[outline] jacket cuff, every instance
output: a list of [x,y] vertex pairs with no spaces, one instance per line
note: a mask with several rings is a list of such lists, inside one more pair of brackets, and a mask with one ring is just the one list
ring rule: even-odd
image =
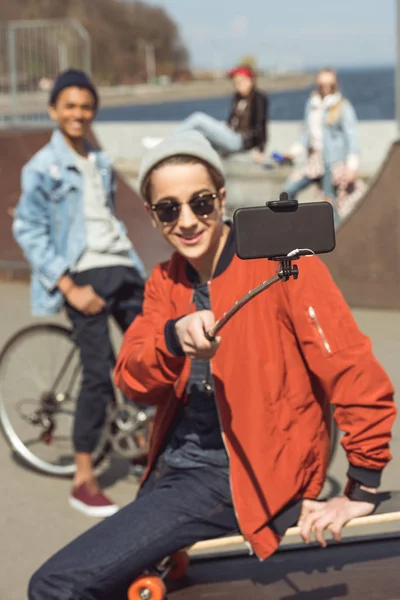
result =
[[184,356],[184,353],[176,332],[175,325],[178,320],[183,317],[179,317],[181,318],[168,320],[165,326],[164,330],[165,342],[168,350],[172,355],[177,356]]
[[282,537],[284,536],[287,529],[297,524],[301,514],[302,505],[303,499],[299,499],[287,505],[274,517],[269,521],[268,526],[278,535]]
[[358,482],[366,487],[377,488],[380,486],[381,482],[382,471],[378,470],[374,470],[362,467],[358,467],[350,464],[347,474],[348,477],[353,480]]
[[60,256],[56,256],[52,261],[50,265],[48,265],[35,269],[34,264],[32,268],[35,272],[39,280],[44,287],[50,292],[56,291],[58,281],[66,272],[69,268],[69,264],[67,262],[64,258]]

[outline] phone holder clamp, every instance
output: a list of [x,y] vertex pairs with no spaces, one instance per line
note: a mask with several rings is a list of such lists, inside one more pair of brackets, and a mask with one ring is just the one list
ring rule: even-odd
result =
[[299,273],[297,265],[293,265],[292,261],[301,257],[299,255],[295,255],[291,257],[284,256],[286,257],[276,257],[270,260],[278,261],[280,264],[277,273],[281,281],[288,281],[292,276],[295,281],[298,277],[298,273]]

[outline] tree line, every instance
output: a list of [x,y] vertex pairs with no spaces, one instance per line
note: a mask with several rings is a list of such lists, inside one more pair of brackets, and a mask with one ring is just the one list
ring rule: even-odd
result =
[[188,52],[181,39],[177,25],[164,8],[149,5],[139,0],[131,2],[116,0],[2,0],[0,4],[0,24],[9,20],[28,19],[54,19],[75,18],[85,27],[91,38],[93,77],[98,84],[129,84],[146,80],[146,43],[150,47],[155,59],[157,75],[167,75],[173,77],[188,71],[189,59]]

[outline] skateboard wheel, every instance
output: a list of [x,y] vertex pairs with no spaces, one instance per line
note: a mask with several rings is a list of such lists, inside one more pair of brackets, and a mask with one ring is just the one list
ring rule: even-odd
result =
[[166,596],[166,587],[162,579],[153,575],[145,575],[136,579],[129,588],[128,593],[128,600],[164,600]]
[[167,579],[172,580],[177,580],[183,577],[188,569],[189,563],[189,557],[186,551],[180,551],[170,556],[172,564],[167,576]]

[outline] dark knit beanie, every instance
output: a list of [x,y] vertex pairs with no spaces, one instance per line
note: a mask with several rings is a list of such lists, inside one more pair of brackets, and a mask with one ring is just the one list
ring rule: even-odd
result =
[[95,106],[97,110],[99,100],[97,90],[85,72],[73,69],[68,69],[57,76],[50,94],[49,105],[54,105],[61,91],[69,87],[77,87],[89,90],[92,94],[95,100]]

